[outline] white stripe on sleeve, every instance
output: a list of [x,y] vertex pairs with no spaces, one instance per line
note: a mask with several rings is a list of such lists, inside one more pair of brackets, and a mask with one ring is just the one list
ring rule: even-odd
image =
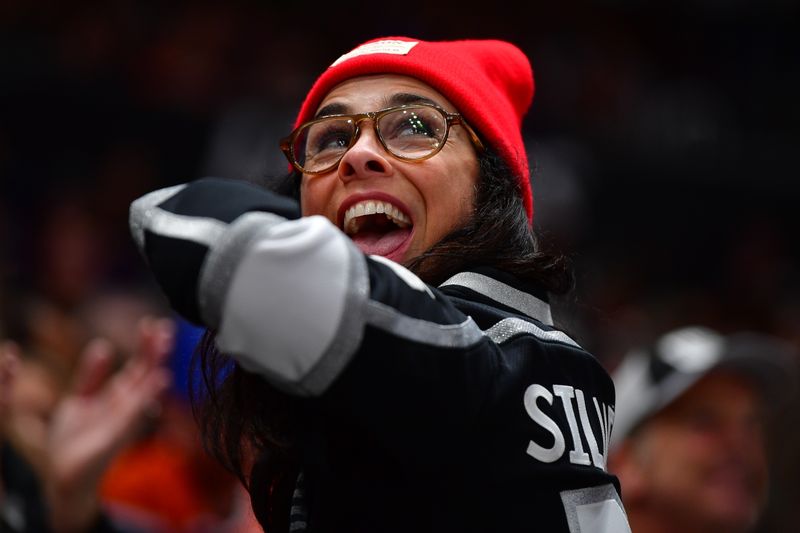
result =
[[[320,394],[341,371],[356,347],[346,346],[347,353],[340,353],[334,368],[328,367],[324,377],[313,373],[340,333],[340,326],[353,320],[345,320],[345,312],[357,312],[365,306],[352,300],[366,298],[366,287],[358,291],[353,279],[354,261],[364,261],[363,255],[353,252],[351,242],[324,217],[314,216],[265,226],[236,257],[225,256],[233,263],[226,265],[218,260],[214,270],[224,276],[226,268],[235,268],[223,296],[218,342],[222,350],[237,355],[237,359],[248,369],[270,376],[277,386],[282,386],[297,394]],[[305,379],[314,374],[312,391]],[[231,227],[233,241],[238,228],[235,222]],[[204,279],[214,279],[214,274],[204,273]],[[358,317],[355,322],[362,326],[364,318]],[[365,268],[362,264],[361,279],[365,279]],[[360,343],[360,338],[353,338],[351,342]],[[362,294],[354,296],[354,290]]]

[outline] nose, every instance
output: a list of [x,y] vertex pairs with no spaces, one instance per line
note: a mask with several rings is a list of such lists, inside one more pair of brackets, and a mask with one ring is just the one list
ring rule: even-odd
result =
[[354,179],[361,179],[390,176],[394,170],[388,154],[383,147],[378,138],[374,128],[370,122],[361,123],[361,131],[359,137],[354,144],[345,154],[340,161],[338,169],[338,176],[344,182],[348,182]]

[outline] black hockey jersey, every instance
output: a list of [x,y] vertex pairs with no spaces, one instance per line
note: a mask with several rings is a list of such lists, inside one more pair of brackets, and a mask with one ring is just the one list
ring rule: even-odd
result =
[[386,259],[362,254],[340,230],[323,217],[300,217],[293,202],[241,182],[207,179],[148,194],[131,205],[131,225],[134,237],[173,306],[186,317],[217,329],[220,348],[277,387],[305,399],[300,440],[303,460],[303,509],[295,509],[295,528],[311,532],[522,532],[621,533],[629,531],[616,478],[606,472],[607,449],[614,416],[614,385],[599,363],[564,333],[554,328],[544,293],[490,266],[456,274],[439,287],[428,286],[407,269]]

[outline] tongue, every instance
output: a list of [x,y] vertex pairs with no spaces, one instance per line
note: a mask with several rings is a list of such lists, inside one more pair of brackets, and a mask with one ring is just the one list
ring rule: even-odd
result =
[[407,240],[410,235],[410,228],[404,229],[397,229],[387,232],[382,232],[366,230],[353,235],[352,239],[359,249],[366,254],[373,255],[386,256],[397,249]]

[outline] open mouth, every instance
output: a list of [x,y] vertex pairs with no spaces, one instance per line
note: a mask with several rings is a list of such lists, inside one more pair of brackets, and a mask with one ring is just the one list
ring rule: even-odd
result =
[[395,260],[401,255],[410,239],[413,227],[410,217],[398,207],[389,202],[381,200],[366,200],[355,203],[345,211],[342,226],[343,230],[365,254],[378,255]]

